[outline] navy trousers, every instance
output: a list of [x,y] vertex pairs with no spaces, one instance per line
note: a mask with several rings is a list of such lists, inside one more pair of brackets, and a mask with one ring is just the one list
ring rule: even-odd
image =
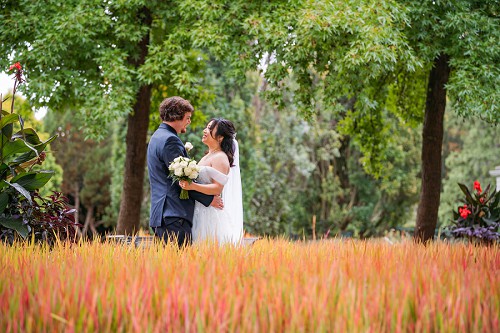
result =
[[180,247],[187,246],[192,244],[192,227],[190,222],[182,218],[169,218],[164,218],[160,227],[155,227],[155,235],[158,237],[163,239],[165,243],[174,242]]

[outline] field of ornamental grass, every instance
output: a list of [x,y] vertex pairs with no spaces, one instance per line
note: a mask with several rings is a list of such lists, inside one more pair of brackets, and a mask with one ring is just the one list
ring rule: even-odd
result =
[[266,240],[244,247],[218,247],[212,244],[205,244],[181,250],[157,244],[146,248],[111,243],[85,242],[75,245],[60,244],[52,249],[32,245],[0,246],[0,332],[500,332],[500,254],[498,245],[488,247],[459,244],[452,245],[439,242],[425,246],[408,241],[394,244],[377,241],[329,240],[314,242],[290,242],[280,239]]

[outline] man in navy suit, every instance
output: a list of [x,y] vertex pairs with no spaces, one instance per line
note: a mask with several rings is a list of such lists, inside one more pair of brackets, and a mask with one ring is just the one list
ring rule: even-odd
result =
[[153,229],[156,236],[162,238],[165,242],[174,241],[180,246],[191,244],[191,232],[194,209],[194,199],[206,206],[211,205],[219,209],[223,208],[222,199],[218,196],[212,196],[193,191],[189,191],[190,198],[183,200],[179,198],[181,189],[178,182],[173,183],[169,175],[168,165],[178,156],[188,156],[183,143],[177,135],[186,132],[186,128],[191,122],[191,117],[194,109],[188,100],[175,96],[166,99],[162,102],[159,109],[162,122],[151,138],[148,146],[147,157],[151,194],[150,225]]

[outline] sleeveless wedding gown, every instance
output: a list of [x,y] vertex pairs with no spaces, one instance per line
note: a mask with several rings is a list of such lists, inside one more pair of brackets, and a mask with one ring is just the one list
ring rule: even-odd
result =
[[239,214],[234,214],[234,210],[239,211],[238,202],[241,203],[241,199],[235,201],[233,187],[234,177],[231,173],[237,172],[231,168],[229,175],[225,175],[213,168],[208,166],[202,166],[198,177],[197,182],[201,184],[209,184],[214,180],[221,184],[225,185],[222,193],[222,197],[224,204],[224,210],[217,209],[211,206],[207,207],[196,201],[193,219],[193,229],[192,227],[193,242],[201,242],[205,240],[217,241],[220,244],[230,243],[236,245],[240,243],[243,235],[242,215],[240,224]]

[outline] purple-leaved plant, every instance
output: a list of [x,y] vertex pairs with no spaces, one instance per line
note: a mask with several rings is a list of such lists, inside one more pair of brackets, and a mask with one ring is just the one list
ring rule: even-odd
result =
[[490,195],[490,186],[489,184],[483,192],[480,182],[474,181],[474,191],[471,193],[465,184],[458,184],[465,196],[464,204],[459,207],[454,213],[453,225],[450,229],[453,236],[459,238],[464,237],[473,240],[477,240],[486,243],[492,243],[500,240],[500,193],[493,190]]

